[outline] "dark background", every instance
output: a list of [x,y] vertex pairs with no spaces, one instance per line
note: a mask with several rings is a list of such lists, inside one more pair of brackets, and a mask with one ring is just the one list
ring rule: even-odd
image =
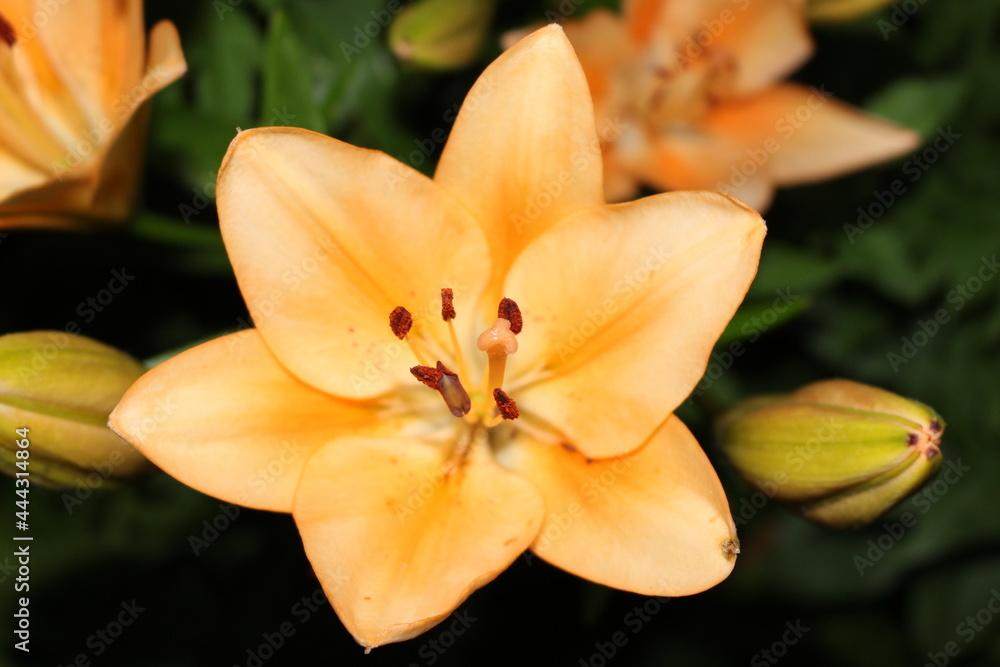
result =
[[[1000,77],[999,4],[992,0],[897,2],[903,26],[884,35],[893,7],[839,26],[815,26],[816,54],[793,78],[918,129],[929,142],[948,127],[960,137],[916,178],[904,166],[908,157],[824,184],[780,191],[766,218],[770,227],[760,271],[741,317],[761,312],[782,288],[802,297],[794,316],[769,327],[736,358],[711,386],[681,413],[716,462],[740,526],[743,552],[731,577],[705,594],[663,602],[590,584],[535,560],[522,559],[459,608],[458,615],[410,642],[378,648],[366,658],[318,593],[314,612],[300,603],[318,590],[291,517],[243,509],[230,518],[218,502],[159,474],[114,491],[32,489],[31,660],[24,663],[5,639],[0,664],[71,665],[80,654],[97,666],[236,665],[382,665],[870,665],[874,667],[1000,664],[1000,601],[1000,278],[987,281],[967,299],[947,298],[1000,249]],[[216,2],[148,1],[147,19],[171,18],[178,26],[189,63],[188,75],[155,98],[140,212],[130,226],[97,234],[21,231],[0,235],[1,332],[63,328],[76,321],[83,333],[145,359],[245,326],[249,319],[222,248],[212,200],[215,172],[237,126],[295,124],[404,157],[434,131],[498,51],[499,33],[540,19],[556,2],[501,1],[492,34],[476,64],[454,73],[424,73],[400,67],[386,50],[382,34],[349,64],[339,47],[384,4],[374,0],[223,0]],[[935,406],[948,423],[942,447],[946,463],[961,464],[869,528],[852,532],[818,528],[755,496],[715,453],[710,427],[713,413],[740,398],[838,376],[875,384]],[[853,243],[844,230],[900,178],[906,189]],[[136,278],[89,320],[79,308],[123,267]],[[11,558],[0,552],[0,608],[9,620],[13,603]],[[135,619],[110,644],[100,637],[133,602]],[[942,308],[949,317],[931,336],[915,335]],[[3,507],[12,507],[13,483],[0,479]],[[578,17],[600,2],[564,2]],[[892,356],[918,340],[913,357],[892,364]],[[431,172],[437,152],[420,167]],[[943,654],[951,641],[958,656]]]

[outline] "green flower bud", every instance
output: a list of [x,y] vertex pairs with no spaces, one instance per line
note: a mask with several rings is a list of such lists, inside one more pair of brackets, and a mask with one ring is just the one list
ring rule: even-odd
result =
[[[142,455],[107,427],[108,417],[126,390],[146,370],[141,363],[120,351],[82,336],[76,336],[57,331],[37,331],[0,336],[0,470],[10,473],[29,471],[32,481],[58,486],[72,486],[84,474],[96,471],[105,479],[122,479],[143,471],[150,465]],[[18,429],[28,429],[28,465],[16,465],[26,459],[17,458]]]
[[787,395],[754,398],[737,405],[718,421],[717,432],[722,448],[737,470],[753,485],[775,499],[787,503],[805,517],[831,527],[855,527],[868,524],[920,487],[941,465],[940,439],[946,424],[930,407],[878,388],[843,379],[815,382]]
[[497,0],[418,0],[405,8],[390,25],[388,41],[391,49],[400,60],[426,68],[443,70],[463,68],[473,62],[479,53],[488,31]]

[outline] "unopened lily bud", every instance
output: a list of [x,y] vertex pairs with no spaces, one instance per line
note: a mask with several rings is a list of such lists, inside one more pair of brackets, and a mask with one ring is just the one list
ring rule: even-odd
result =
[[473,62],[479,53],[489,28],[497,0],[418,0],[405,8],[391,24],[388,37],[390,46],[395,55],[402,60],[424,68],[444,70],[462,68]]
[[721,447],[736,468],[749,482],[769,496],[786,503],[807,518],[831,527],[855,527],[868,524],[920,487],[941,465],[940,439],[946,424],[932,408],[881,389],[848,380],[827,380],[808,385],[790,394],[753,398],[733,408],[716,424]]
[[[85,337],[57,331],[37,331],[0,336],[0,468],[8,473],[29,472],[31,481],[58,486],[72,486],[84,474],[96,472],[105,480],[127,478],[149,467],[148,461],[107,426],[108,416],[129,387],[145,370],[142,364],[123,352]],[[30,454],[17,454],[26,449]]]

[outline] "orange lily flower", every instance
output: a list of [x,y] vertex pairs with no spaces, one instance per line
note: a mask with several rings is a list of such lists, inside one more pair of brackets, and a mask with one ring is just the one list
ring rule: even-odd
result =
[[606,194],[612,202],[633,198],[642,183],[660,190],[713,188],[727,192],[761,211],[769,205],[775,187],[825,180],[903,154],[919,145],[918,134],[868,115],[834,99],[824,90],[779,81],[811,55],[812,45],[801,0],[624,0],[622,16],[600,8],[564,27],[586,71],[594,98],[605,155]]
[[148,50],[145,43],[142,0],[77,0],[57,3],[32,0],[0,0],[0,95],[4,96],[0,113],[0,227],[96,227],[124,220],[131,212],[141,166],[150,96],[182,75],[187,70],[176,29],[168,20],[157,23],[150,32]]
[[[765,225],[755,211],[718,192],[670,193],[623,205],[605,205],[593,108],[582,69],[560,27],[551,25],[529,36],[486,69],[465,100],[432,180],[387,156],[297,128],[266,128],[238,133],[220,169],[217,198],[223,236],[256,327],[196,347],[154,368],[131,388],[113,414],[110,425],[164,470],[198,490],[251,507],[293,513],[308,557],[336,612],[359,643],[369,648],[414,637],[444,619],[472,592],[497,576],[528,548],[548,562],[595,582],[652,596],[698,593],[724,579],[734,565],[737,535],[719,479],[695,439],[672,412],[700,379],[713,346],[755,275]],[[173,405],[170,417],[154,423],[155,411]]]

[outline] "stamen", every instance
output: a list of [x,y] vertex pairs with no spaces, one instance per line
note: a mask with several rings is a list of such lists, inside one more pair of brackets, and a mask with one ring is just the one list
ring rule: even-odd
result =
[[439,381],[439,390],[451,412],[456,417],[462,417],[470,411],[471,407],[471,399],[459,380],[458,375],[445,368],[441,362],[437,363],[438,369],[444,373]]
[[427,366],[416,366],[410,368],[410,371],[418,381],[437,391],[440,387],[439,384],[440,380],[443,375],[443,371]]
[[510,331],[515,334],[519,334],[523,326],[523,319],[519,308],[515,301],[505,296],[501,301],[498,308],[498,318],[509,320],[510,326]]
[[403,306],[398,306],[390,313],[389,320],[390,326],[394,335],[400,340],[404,340],[411,328],[413,323],[412,315]]
[[405,340],[419,363],[426,366],[426,359],[418,346],[412,339],[407,336],[413,324],[413,319],[408,310],[401,306],[398,306],[391,311],[389,318],[390,327],[394,335],[401,340]]
[[519,411],[515,401],[508,396],[500,387],[493,390],[493,396],[497,406],[500,416],[504,419],[512,420],[519,418]]
[[456,374],[446,367],[439,361],[436,368],[425,366],[415,366],[410,369],[411,374],[422,383],[435,390],[439,391],[453,415],[457,417],[464,417],[471,410],[471,400]]
[[453,351],[454,357],[457,361],[460,374],[464,377],[469,377],[469,375],[454,326],[453,320],[456,316],[456,312],[454,306],[454,294],[451,288],[441,288],[442,308],[442,318],[448,325]]
[[13,27],[6,19],[3,15],[0,15],[0,37],[9,47],[13,47],[17,41],[17,36]]
[[442,319],[445,321],[450,321],[456,317],[456,312],[454,306],[454,297],[453,290],[449,288],[441,288],[442,306]]

